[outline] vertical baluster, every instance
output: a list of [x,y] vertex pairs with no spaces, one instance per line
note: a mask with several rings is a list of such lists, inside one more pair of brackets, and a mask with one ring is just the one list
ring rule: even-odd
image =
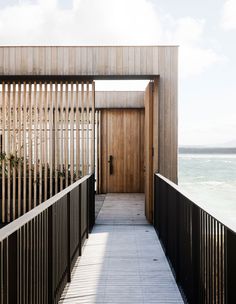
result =
[[212,283],[212,302],[215,303],[214,295],[215,291],[214,286],[214,278],[215,274],[214,267],[215,260],[214,259],[214,218],[211,217],[211,228],[212,226],[211,231],[211,249],[212,253],[211,251],[212,265],[212,281],[211,279]]
[[224,231],[224,227],[225,226],[221,225],[221,301],[223,304],[226,303],[225,298],[225,250],[224,252],[225,244],[225,240],[226,242]]
[[206,242],[206,214],[207,213],[203,212],[203,216],[204,228],[204,300],[205,304],[207,302],[206,299],[206,265],[207,257]]
[[[3,242],[0,242],[0,291],[1,289],[0,298],[0,304],[1,304],[5,303],[2,301],[4,300],[3,297],[3,288],[4,288],[3,284],[4,276],[4,267],[3,252]],[[3,107],[3,104],[2,105]]]
[[35,290],[35,304],[39,304],[42,303],[40,298],[41,288],[41,273],[40,256],[42,252],[42,247],[41,249],[42,244],[41,243],[39,231],[40,227],[39,228],[40,222],[40,218],[41,214],[35,218],[34,226],[35,224],[35,240],[36,238],[35,247],[35,261],[36,265],[35,274],[35,279],[36,283]]
[[210,274],[210,250],[209,235],[210,231],[209,230],[209,216],[207,213],[206,217],[207,221],[207,229],[206,234],[207,232],[207,245],[206,243],[207,249],[207,272],[206,270],[207,276],[207,303],[210,303],[210,284],[209,280]]
[[200,208],[199,213],[199,217],[200,225],[199,223],[200,227],[199,225],[200,233],[200,261],[199,278],[199,301],[202,301],[202,283],[201,285],[202,279],[203,269],[202,264],[203,260],[202,256],[203,258],[203,254],[202,237],[202,211]]
[[25,247],[24,251],[25,257],[25,302],[26,304],[30,304],[28,300],[29,284],[29,223],[26,223],[25,228],[25,233],[26,231],[25,238]]
[[29,303],[33,303],[33,293],[32,295],[33,287],[33,255],[34,251],[33,244],[33,234],[32,236],[33,229],[33,225],[34,219],[28,223],[29,229],[28,243],[29,257],[29,289],[28,293]]
[[219,225],[220,225],[217,221],[216,225],[216,229],[217,241],[217,254],[216,258],[217,264],[217,277],[216,281],[217,297],[217,304],[221,303],[220,302],[219,293],[219,277],[220,273],[219,262],[219,244],[220,246],[219,241]]

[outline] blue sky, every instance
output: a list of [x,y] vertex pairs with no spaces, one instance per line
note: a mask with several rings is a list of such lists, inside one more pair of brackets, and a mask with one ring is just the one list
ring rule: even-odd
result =
[[236,67],[236,0],[181,0],[177,1],[171,0],[56,0],[10,0],[6,1],[0,0],[0,44],[14,44],[85,45],[118,44],[116,45],[175,44],[180,45],[179,70],[179,143],[187,145],[218,144],[236,141],[236,79],[235,75]]

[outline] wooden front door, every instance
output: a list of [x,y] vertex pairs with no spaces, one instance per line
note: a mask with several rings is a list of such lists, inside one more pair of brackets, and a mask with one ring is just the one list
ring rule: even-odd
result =
[[101,168],[102,172],[101,177],[101,187],[102,193],[109,193],[113,192],[117,193],[140,192],[144,192],[144,109],[104,109],[101,113]]

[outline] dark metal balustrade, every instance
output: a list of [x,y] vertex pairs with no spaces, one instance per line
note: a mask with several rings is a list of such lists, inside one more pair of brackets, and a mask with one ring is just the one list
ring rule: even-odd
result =
[[215,303],[219,304],[228,303],[236,303],[236,233],[192,201],[180,191],[179,187],[162,176],[156,173],[154,181],[154,225],[177,282],[187,303]]
[[77,258],[81,253],[82,247],[88,235],[94,224],[95,203],[94,190],[94,175],[90,175],[84,177],[43,203],[6,226],[0,230],[0,304],[17,303],[28,304],[57,303],[66,284],[70,279],[71,271]]

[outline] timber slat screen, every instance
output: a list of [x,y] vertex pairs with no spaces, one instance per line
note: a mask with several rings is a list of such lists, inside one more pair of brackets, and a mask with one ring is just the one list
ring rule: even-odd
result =
[[90,81],[84,82],[57,82],[2,82],[1,87],[0,106],[0,175],[1,189],[0,193],[1,211],[0,223],[8,223],[54,195],[83,176],[94,172],[94,142],[95,132],[94,128],[95,106],[95,83]]
[[81,253],[82,247],[87,236],[94,224],[94,210],[95,206],[94,185],[94,174],[88,175],[77,181],[48,200],[12,222],[0,230],[0,304],[27,304],[57,303],[64,288],[66,283],[70,280],[71,271],[77,258]]
[[236,303],[236,294],[235,290],[236,282],[236,233],[203,209],[184,195],[176,185],[161,175],[156,174],[154,184],[154,226],[157,231],[166,255],[168,259],[177,282],[185,297],[188,303],[195,304],[202,303],[213,304]]

